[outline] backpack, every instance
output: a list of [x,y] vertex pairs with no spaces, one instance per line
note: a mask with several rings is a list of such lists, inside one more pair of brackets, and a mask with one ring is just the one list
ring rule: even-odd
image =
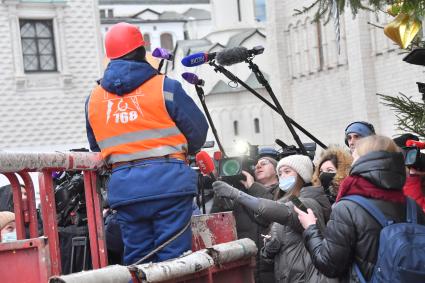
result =
[[[384,282],[406,282],[410,283],[425,282],[425,225],[417,224],[417,219],[416,204],[414,200],[406,197],[407,203],[406,222],[398,223],[394,223],[394,221],[387,219],[380,209],[367,199],[357,195],[352,195],[341,198],[343,199],[353,201],[362,207],[382,225],[382,229],[380,235],[377,261],[371,278],[369,282],[377,283]],[[367,283],[357,264],[355,262],[354,269],[361,283]]]

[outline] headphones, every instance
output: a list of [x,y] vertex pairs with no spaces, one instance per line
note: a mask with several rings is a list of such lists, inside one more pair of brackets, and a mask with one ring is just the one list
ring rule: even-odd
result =
[[[360,124],[365,126],[371,131],[371,135],[375,135],[376,134],[375,131],[374,126],[370,123],[363,121],[356,121],[351,123],[345,128],[344,133],[346,133],[348,129],[348,128],[354,124]],[[345,144],[348,146],[347,134],[345,134]]]

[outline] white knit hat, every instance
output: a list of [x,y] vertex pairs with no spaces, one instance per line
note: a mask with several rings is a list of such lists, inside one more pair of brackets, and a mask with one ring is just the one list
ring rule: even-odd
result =
[[291,155],[284,158],[283,158],[279,161],[276,170],[278,173],[281,166],[287,166],[291,168],[296,171],[298,175],[302,178],[305,183],[310,183],[312,178],[313,172],[313,164],[309,157],[304,155]]
[[15,214],[13,212],[7,211],[1,211],[0,214],[0,230],[4,228],[7,224],[15,220]]

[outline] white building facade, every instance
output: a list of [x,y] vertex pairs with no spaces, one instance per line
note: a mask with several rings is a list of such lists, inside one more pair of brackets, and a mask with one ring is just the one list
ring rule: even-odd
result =
[[[271,74],[274,85],[281,95],[280,99],[289,115],[315,135],[326,144],[333,143],[344,144],[344,128],[352,121],[363,120],[372,123],[379,134],[390,136],[397,134],[394,112],[382,104],[376,93],[396,96],[399,92],[420,99],[416,82],[424,80],[423,68],[403,62],[400,48],[384,36],[383,30],[367,23],[369,22],[382,26],[391,20],[382,14],[377,15],[362,11],[354,19],[349,10],[340,18],[341,29],[340,54],[337,50],[336,38],[332,18],[328,25],[313,23],[310,15],[293,16],[294,10],[308,5],[309,1],[289,1],[273,0],[267,2],[267,13],[268,21],[267,32],[273,60],[271,60],[273,72]],[[289,132],[285,130],[283,138],[290,140]],[[277,130],[274,135],[280,136],[283,131]],[[300,134],[303,141],[310,140]]]
[[212,26],[210,11],[210,0],[138,0],[120,0],[116,1],[106,0],[99,0],[99,9],[101,21],[102,34],[104,35],[110,26],[122,21],[134,24],[139,26],[148,45],[146,46],[148,51],[161,47],[173,51],[176,41],[192,38],[200,38],[211,32]]
[[0,121],[0,150],[33,148],[46,149],[67,149],[86,145],[84,107],[85,100],[101,74],[102,45],[101,41],[98,9],[96,0],[48,1],[3,0],[0,4],[0,52],[1,68],[0,75],[1,89],[0,104],[3,117]]

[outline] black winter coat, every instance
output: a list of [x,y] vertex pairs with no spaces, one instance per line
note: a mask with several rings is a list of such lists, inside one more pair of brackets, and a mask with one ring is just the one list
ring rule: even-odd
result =
[[[276,282],[283,283],[308,282],[310,283],[315,282],[319,283],[326,282],[335,282],[335,280],[330,280],[318,272],[314,266],[308,253],[302,242],[302,235],[303,229],[298,219],[298,214],[294,211],[293,204],[285,197],[278,202],[274,202],[266,200],[261,200],[259,210],[256,212],[264,218],[274,221],[270,234],[271,238],[266,243],[260,254],[265,258],[274,263],[275,276]],[[324,228],[325,224],[329,217],[331,206],[329,201],[322,187],[315,187],[309,186],[303,188],[300,192],[299,198],[307,208],[311,208],[314,212],[318,220],[318,226]]]
[[[367,281],[371,277],[377,258],[380,231],[382,227],[370,214],[356,203],[346,200],[341,200],[334,205],[331,215],[323,236],[317,225],[311,225],[303,233],[304,241],[316,268],[328,277],[337,277],[350,282],[356,281],[351,268],[354,261],[356,261]],[[405,171],[403,156],[399,153],[373,152],[363,156],[358,159],[351,170],[350,175],[361,176],[383,190],[402,190],[405,179]],[[404,222],[406,208],[404,204],[375,199],[370,199],[384,214],[387,218],[397,222]],[[418,206],[418,223],[425,223],[425,217],[421,210]]]

